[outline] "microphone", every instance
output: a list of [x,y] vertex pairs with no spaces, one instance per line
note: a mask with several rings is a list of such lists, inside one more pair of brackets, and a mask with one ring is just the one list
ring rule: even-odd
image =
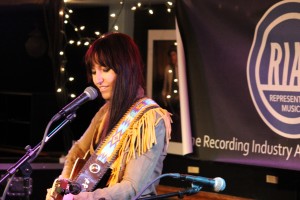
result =
[[83,104],[88,101],[93,100],[98,96],[98,93],[96,89],[90,86],[86,88],[83,93],[76,98],[62,109],[51,119],[56,120],[57,120],[61,118],[63,116],[65,116],[76,110]]
[[180,174],[176,174],[172,177],[177,178],[178,178],[182,180],[185,180],[201,184],[201,185],[211,187],[215,192],[219,192],[224,190],[226,186],[226,183],[224,179],[219,177],[213,178],[208,178],[197,176],[186,175]]

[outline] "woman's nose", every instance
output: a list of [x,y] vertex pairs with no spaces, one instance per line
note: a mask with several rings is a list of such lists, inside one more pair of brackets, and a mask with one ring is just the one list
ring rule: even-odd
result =
[[102,84],[104,80],[102,75],[100,75],[102,74],[98,72],[97,74],[96,72],[96,83],[100,85]]

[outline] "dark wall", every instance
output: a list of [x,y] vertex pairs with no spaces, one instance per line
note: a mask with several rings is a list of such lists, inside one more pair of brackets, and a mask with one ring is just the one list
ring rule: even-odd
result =
[[[8,156],[19,156],[24,152],[15,153],[14,150],[23,150],[26,145],[35,145],[39,138],[41,139],[47,122],[50,118],[56,108],[56,104],[54,92],[54,81],[52,64],[52,60],[48,53],[49,43],[47,26],[45,18],[47,12],[54,9],[51,4],[41,5],[22,4],[11,6],[0,6],[0,22],[1,26],[0,33],[0,58],[1,62],[0,71],[0,128],[1,132],[0,137],[1,157]],[[53,35],[55,30],[50,30]]]
[[[14,157],[18,158],[24,154],[24,149],[26,145],[36,146],[41,140],[48,122],[66,103],[61,104],[57,95],[55,82],[58,82],[58,78],[56,71],[60,67],[54,59],[59,57],[58,51],[53,54],[53,48],[60,46],[59,50],[65,50],[66,58],[66,77],[71,76],[75,77],[75,81],[71,83],[66,82],[65,89],[78,95],[81,94],[87,85],[85,70],[83,58],[88,46],[69,46],[67,43],[69,39],[78,40],[80,39],[72,26],[69,24],[64,25],[60,30],[56,29],[60,23],[58,18],[54,18],[51,14],[56,13],[58,16],[58,9],[51,4],[25,4],[5,6],[0,6],[0,58],[1,62],[0,69],[0,159],[5,161],[6,157]],[[91,116],[96,112],[94,105],[84,105],[78,110],[76,119],[64,128],[46,145],[44,150],[50,153],[57,152],[66,152],[69,148],[73,139],[78,139],[85,129],[90,121]],[[97,30],[103,33],[108,30],[108,7],[92,6],[73,6],[69,6],[74,11],[70,18],[72,23],[76,26],[86,25],[86,29],[79,35],[82,37],[97,37],[93,32]],[[63,42],[59,44],[58,34],[61,38],[64,31]],[[74,99],[68,98],[65,102],[70,102]],[[50,131],[56,127],[52,126]]]
[[[34,92],[53,92],[53,77],[50,58],[47,56],[48,42],[47,35],[44,22],[43,7],[42,5],[19,5],[17,6],[6,6],[0,7],[0,22],[2,27],[0,31],[1,38],[0,53],[1,60],[0,73],[0,87],[1,91]],[[49,9],[46,5],[45,9]]]

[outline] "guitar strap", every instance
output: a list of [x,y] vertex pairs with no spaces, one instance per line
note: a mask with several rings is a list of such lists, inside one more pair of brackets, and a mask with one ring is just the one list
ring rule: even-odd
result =
[[126,135],[125,133],[128,128],[136,121],[148,110],[153,108],[157,108],[159,106],[151,99],[147,98],[143,98],[138,101],[130,108],[104,141],[104,142],[99,145],[94,154],[92,154],[77,175],[74,180],[75,182],[80,183],[82,187],[81,191],[86,192],[93,191],[104,175],[108,169],[112,164],[115,160],[118,154],[119,150]]

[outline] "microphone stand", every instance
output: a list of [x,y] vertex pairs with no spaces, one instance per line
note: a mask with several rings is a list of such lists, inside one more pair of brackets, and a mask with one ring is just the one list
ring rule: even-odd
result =
[[142,200],[163,199],[170,197],[175,197],[176,195],[179,199],[183,199],[184,197],[184,195],[192,195],[198,193],[202,188],[202,186],[198,185],[192,183],[192,185],[191,187],[184,190],[178,191],[179,192],[174,192],[158,195],[151,196],[149,197],[140,198],[137,200]]
[[[28,182],[30,175],[32,171],[32,168],[29,163],[33,161],[37,156],[36,153],[41,147],[42,142],[41,142],[32,149],[29,145],[25,147],[26,152],[24,156],[19,160],[11,167],[8,169],[5,175],[1,177],[0,184],[11,175],[14,175],[18,170],[20,168],[25,178],[24,177],[25,185],[25,189],[27,190],[29,186],[28,187]],[[44,142],[46,143],[60,130],[67,124],[71,122],[76,116],[75,112],[73,112],[70,114],[46,137]]]

